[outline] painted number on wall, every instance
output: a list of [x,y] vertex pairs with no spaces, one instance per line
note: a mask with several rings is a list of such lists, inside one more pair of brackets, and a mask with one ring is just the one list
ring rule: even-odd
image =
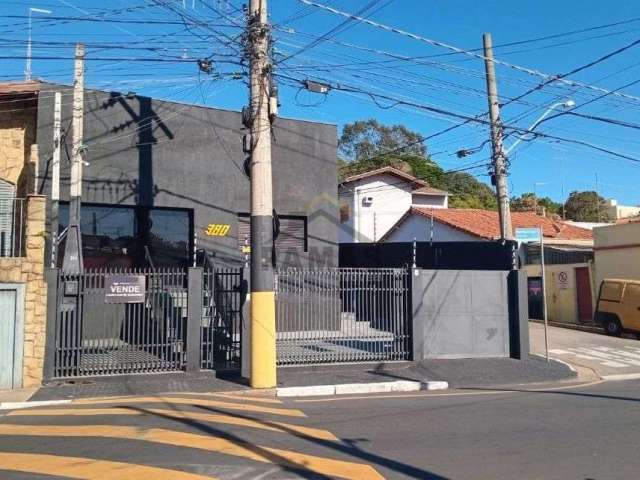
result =
[[222,237],[227,235],[230,229],[230,224],[209,224],[205,230],[205,234],[208,236],[217,236]]

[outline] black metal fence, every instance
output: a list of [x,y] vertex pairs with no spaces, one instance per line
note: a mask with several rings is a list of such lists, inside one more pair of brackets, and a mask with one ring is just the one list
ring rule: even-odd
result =
[[203,276],[203,303],[201,337],[202,354],[201,359],[201,368],[205,369],[226,370],[235,370],[240,368],[241,350],[242,308],[246,291],[246,283],[243,278],[243,268],[205,268]]
[[[185,362],[187,304],[187,275],[183,269],[162,269],[158,270],[91,270],[78,274],[60,273],[58,277],[57,313],[55,322],[54,378],[101,375],[176,371],[183,369]],[[145,286],[142,301],[135,303],[109,303],[105,300],[111,276],[142,276]]]
[[279,365],[295,365],[350,362],[406,360],[411,358],[410,274],[406,269],[366,269],[332,268],[316,270],[287,269],[278,272],[276,297],[277,301],[277,360]]

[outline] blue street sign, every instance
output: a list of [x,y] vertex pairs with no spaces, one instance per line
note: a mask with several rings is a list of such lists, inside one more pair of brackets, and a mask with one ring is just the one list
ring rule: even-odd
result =
[[541,242],[541,230],[537,227],[531,228],[515,228],[515,237],[518,242],[523,243],[537,242]]

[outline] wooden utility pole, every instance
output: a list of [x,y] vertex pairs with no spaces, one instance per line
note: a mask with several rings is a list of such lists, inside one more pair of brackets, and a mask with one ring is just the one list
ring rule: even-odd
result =
[[56,91],[54,99],[53,141],[52,170],[51,203],[51,263],[50,265],[53,269],[56,265],[58,229],[59,229],[60,171],[61,135],[61,93]]
[[63,271],[70,273],[79,273],[83,270],[82,253],[82,246],[80,226],[80,215],[82,190],[83,144],[84,87],[84,59],[85,53],[83,44],[77,44],[75,54],[74,83],[72,124],[73,136],[71,167],[69,215],[69,223],[63,263]]
[[513,234],[509,202],[509,196],[508,192],[506,158],[503,147],[503,138],[502,123],[500,117],[500,109],[493,56],[492,41],[490,33],[485,33],[483,37],[486,77],[488,99],[491,127],[492,153],[493,166],[500,223],[501,239],[513,240]]
[[247,26],[248,52],[250,63],[251,163],[250,181],[251,185],[251,211],[250,216],[251,242],[250,351],[250,385],[254,388],[274,388],[276,384],[276,349],[273,239],[273,212],[271,146],[271,123],[269,114],[271,66],[269,59],[269,27],[267,17],[267,0],[251,0]]

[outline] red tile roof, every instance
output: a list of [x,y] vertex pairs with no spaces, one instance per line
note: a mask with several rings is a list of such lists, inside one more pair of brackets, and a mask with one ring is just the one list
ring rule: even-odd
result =
[[[478,209],[435,209],[420,207],[413,207],[408,214],[413,213],[428,217],[433,216],[434,220],[475,236],[490,239],[495,239],[500,237],[499,217],[498,212]],[[560,240],[592,240],[592,231],[540,216],[530,212],[511,212],[513,228],[541,227],[545,238]]]
[[0,83],[0,94],[4,95],[7,94],[16,94],[33,93],[37,93],[40,89],[40,83],[33,81],[22,81],[18,82],[4,82]]

